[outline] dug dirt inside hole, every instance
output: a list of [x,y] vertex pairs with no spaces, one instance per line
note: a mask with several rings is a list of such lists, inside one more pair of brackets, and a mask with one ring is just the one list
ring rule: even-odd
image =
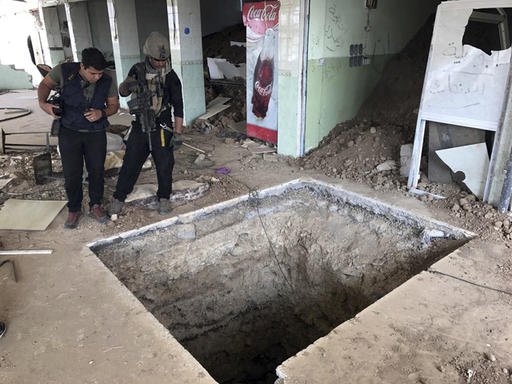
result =
[[115,274],[218,381],[222,383],[273,383],[276,379],[274,371],[279,364],[360,311],[467,240],[455,235],[425,241],[429,228],[410,220],[400,221],[345,203],[337,196],[302,188],[266,198],[252,197],[229,208],[220,209],[168,227],[93,248],[100,258]]

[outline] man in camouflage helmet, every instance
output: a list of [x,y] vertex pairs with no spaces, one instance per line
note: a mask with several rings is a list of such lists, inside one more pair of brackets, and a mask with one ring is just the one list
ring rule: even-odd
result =
[[[147,113],[135,112],[136,118],[133,122],[126,144],[126,151],[109,212],[112,215],[121,213],[127,195],[132,192],[144,162],[151,153],[156,166],[158,185],[157,196],[159,201],[158,212],[162,215],[169,214],[171,207],[169,199],[172,191],[172,173],[174,164],[173,143],[173,133],[181,134],[183,121],[183,105],[180,79],[172,69],[170,63],[170,49],[168,39],[157,32],[152,32],[145,41],[143,51],[146,56],[145,61],[134,65],[130,70],[127,77],[119,86],[119,94],[124,97],[132,95],[129,105],[135,105],[134,109],[144,109]],[[174,111],[174,131],[171,115],[171,106]]]

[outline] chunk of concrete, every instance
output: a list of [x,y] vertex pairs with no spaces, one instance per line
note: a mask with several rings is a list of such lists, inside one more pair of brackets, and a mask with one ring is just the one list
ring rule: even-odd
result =
[[377,166],[376,169],[379,173],[380,172],[388,171],[396,169],[396,162],[393,160],[387,160]]
[[401,146],[400,153],[400,173],[402,177],[408,177],[409,174],[411,158],[412,158],[413,144],[405,144]]
[[178,227],[177,236],[178,238],[184,240],[194,240],[196,236],[196,229],[194,224],[183,224],[185,225],[181,225]]

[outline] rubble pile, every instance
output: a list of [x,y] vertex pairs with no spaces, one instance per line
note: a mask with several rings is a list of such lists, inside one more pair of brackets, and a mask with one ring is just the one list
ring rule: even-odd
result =
[[193,125],[194,129],[202,133],[220,134],[220,136],[230,136],[229,132],[244,134],[245,130],[246,110],[246,86],[244,80],[240,79],[235,81],[223,83],[218,83],[205,80],[206,100],[207,104],[219,96],[231,98],[226,104],[231,104],[229,108],[213,116],[206,120],[196,120]]
[[53,172],[56,176],[49,178],[44,184],[36,185],[33,166],[33,159],[36,153],[27,152],[16,154],[16,153],[0,155],[0,166],[1,170],[0,177],[0,185],[2,185],[0,192],[0,204],[11,198],[33,200],[66,200],[63,176],[57,176],[62,174],[62,167],[60,158],[54,150],[51,155],[52,159],[52,168]]
[[[413,141],[432,31],[433,20],[429,20],[416,36],[407,46],[402,53],[396,55],[386,66],[379,84],[360,110],[356,118],[339,124],[322,140],[317,148],[294,162],[302,169],[314,169],[332,177],[370,185],[373,189],[383,191],[397,191],[404,194],[409,194],[407,187],[407,173],[400,172],[401,152],[410,151],[410,145]],[[416,197],[424,202],[445,210],[460,226],[470,229],[485,239],[500,240],[512,248],[512,217],[508,213],[500,214],[490,205],[480,201],[472,195],[464,184],[438,184],[429,182],[426,175],[422,173],[417,188],[428,193]],[[422,169],[426,169],[426,151],[422,160]],[[445,197],[439,200],[436,196]]]
[[246,51],[245,47],[235,46],[231,46],[230,41],[241,42],[246,42],[246,31],[243,23],[227,28],[219,32],[205,36],[202,41],[203,47],[203,56],[206,64],[206,57],[217,58],[223,58],[232,63],[235,64],[245,63],[246,59]]
[[320,143],[320,148],[313,151],[308,155],[298,161],[298,165],[305,169],[314,169],[319,170],[331,177],[350,180],[371,185],[377,190],[385,188],[406,189],[406,185],[399,176],[401,129],[392,125],[383,125],[364,119],[354,119],[354,120],[340,124]]
[[218,96],[231,98],[227,103],[231,105],[229,108],[213,116],[207,120],[196,120],[193,126],[194,129],[202,133],[223,134],[228,137],[230,133],[236,132],[243,133],[238,128],[242,124],[235,124],[246,120],[246,84],[244,79],[238,78],[231,80],[210,80],[208,75],[208,67],[206,61],[206,57],[221,58],[225,59],[233,64],[245,63],[246,59],[246,51],[245,47],[233,46],[229,45],[231,41],[240,42],[246,42],[246,31],[242,23],[225,29],[219,32],[203,37],[203,51],[205,74],[205,81],[206,105]]

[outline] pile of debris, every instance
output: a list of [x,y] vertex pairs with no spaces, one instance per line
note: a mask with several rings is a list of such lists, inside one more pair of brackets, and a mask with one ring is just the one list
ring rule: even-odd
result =
[[[245,81],[240,80],[232,83],[218,84],[206,80],[205,83],[206,92],[207,110],[206,114],[198,118],[193,124],[193,128],[202,133],[209,133],[216,134],[223,137],[231,137],[240,138],[239,134],[245,135],[246,119],[246,92]],[[215,112],[212,108],[218,105],[217,100],[220,100],[221,104],[228,107]]]
[[[218,79],[213,79],[208,65],[207,58],[225,60],[234,65],[244,64],[246,59],[246,48],[237,44],[245,44],[246,35],[244,24],[239,24],[207,36],[203,38],[203,52],[205,72],[205,86],[207,110],[206,114],[196,120],[193,127],[199,132],[217,134],[221,136],[234,137],[238,139],[245,134],[246,106],[246,82],[244,77],[238,77]],[[214,101],[220,98],[224,100],[220,103],[230,107],[218,108],[218,103]],[[215,110],[210,107],[217,106]]]
[[34,160],[39,154],[29,152],[0,155],[0,166],[2,170],[0,177],[0,204],[11,198],[31,200],[66,200],[63,178],[58,176],[62,173],[62,167],[60,159],[56,151],[52,151],[51,156],[51,168],[56,176],[47,178],[44,184],[37,184],[34,172]]
[[[401,53],[397,54],[387,65],[380,82],[373,93],[361,108],[355,119],[338,124],[321,142],[318,148],[312,151],[303,158],[295,160],[298,166],[305,169],[315,169],[331,177],[348,180],[369,185],[376,190],[389,191],[398,191],[407,195],[407,185],[408,165],[406,160],[410,159],[422,89],[429,49],[433,23],[431,19]],[[480,201],[462,183],[440,184],[430,182],[425,174],[421,173],[418,188],[426,192],[422,195],[416,195],[418,199],[448,212],[456,223],[477,233],[484,239],[501,240],[512,247],[512,218],[508,213],[500,214],[490,205]],[[427,156],[422,157],[422,169],[426,169]]]
[[202,38],[203,50],[203,57],[222,58],[234,64],[238,64],[245,63],[246,57],[246,51],[245,47],[239,45],[231,44],[231,42],[246,42],[246,30],[244,24],[239,24],[227,28],[219,32],[208,35]]
[[319,149],[312,151],[309,155],[297,160],[298,166],[307,169],[316,169],[331,177],[350,180],[371,185],[376,189],[406,189],[406,185],[399,176],[400,161],[399,156],[402,139],[402,131],[400,127],[388,124],[381,125],[375,122],[364,119],[355,119],[336,126],[320,144]]

